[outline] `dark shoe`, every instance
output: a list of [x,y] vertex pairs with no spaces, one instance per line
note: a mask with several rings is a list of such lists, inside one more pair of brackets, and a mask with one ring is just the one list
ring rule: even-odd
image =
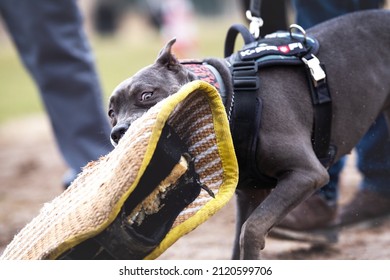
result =
[[366,190],[359,190],[350,203],[340,209],[340,217],[338,223],[340,226],[374,222],[374,220],[390,216],[390,196],[385,196],[377,192],[370,191]]
[[337,212],[337,206],[335,202],[328,202],[321,196],[316,193],[295,208],[277,225],[272,229],[269,235],[276,238],[303,241],[318,243],[333,243],[337,242],[338,236],[337,230],[333,226]]

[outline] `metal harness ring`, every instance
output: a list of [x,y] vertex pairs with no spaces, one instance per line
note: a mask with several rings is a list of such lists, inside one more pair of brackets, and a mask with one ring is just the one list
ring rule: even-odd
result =
[[294,38],[292,30],[295,29],[299,30],[302,34],[304,38],[304,43],[306,43],[307,39],[307,35],[305,29],[299,25],[297,24],[291,24],[289,27],[289,31],[291,39],[292,38]]

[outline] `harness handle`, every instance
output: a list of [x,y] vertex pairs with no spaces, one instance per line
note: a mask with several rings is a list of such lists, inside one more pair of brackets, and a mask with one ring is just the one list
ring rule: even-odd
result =
[[233,24],[229,29],[225,40],[224,57],[228,57],[233,54],[234,50],[235,41],[237,37],[238,33],[239,35],[240,33],[243,38],[245,44],[247,44],[251,43],[255,41],[255,39],[248,29],[243,25],[241,24]]

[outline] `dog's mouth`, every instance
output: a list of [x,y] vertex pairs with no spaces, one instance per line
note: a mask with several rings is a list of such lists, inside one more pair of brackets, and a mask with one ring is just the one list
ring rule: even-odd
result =
[[130,127],[133,122],[143,116],[146,112],[147,111],[141,111],[139,112],[133,112],[131,115],[127,113],[123,117],[119,119],[118,123],[114,126],[113,127],[111,131],[110,138],[111,144],[115,147],[117,146],[119,142],[125,134]]
[[139,117],[137,115],[137,117],[130,119],[126,120],[125,122],[121,122],[117,124],[113,127],[111,131],[110,138],[111,144],[115,147],[117,146],[119,142],[125,134],[134,120],[135,120]]
[[115,147],[117,146],[119,142],[126,132],[128,130],[129,126],[127,125],[124,125],[120,126],[114,126],[111,131],[110,140],[111,144]]

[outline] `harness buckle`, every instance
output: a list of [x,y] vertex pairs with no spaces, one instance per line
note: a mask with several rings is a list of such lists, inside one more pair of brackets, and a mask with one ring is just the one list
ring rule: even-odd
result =
[[315,55],[311,54],[311,58],[308,59],[304,57],[302,57],[302,60],[305,64],[310,70],[311,75],[315,84],[316,84],[320,81],[326,78],[326,75],[320,64],[320,62],[318,58]]
[[247,19],[251,21],[249,27],[250,33],[255,37],[253,38],[258,39],[260,36],[260,29],[263,25],[263,21],[262,18],[253,16],[251,11],[247,9],[246,14]]
[[233,63],[231,71],[233,80],[233,88],[236,90],[255,90],[259,88],[259,80],[257,76],[258,67],[257,66],[256,62],[252,61],[248,61],[246,62],[242,61],[242,62]]

